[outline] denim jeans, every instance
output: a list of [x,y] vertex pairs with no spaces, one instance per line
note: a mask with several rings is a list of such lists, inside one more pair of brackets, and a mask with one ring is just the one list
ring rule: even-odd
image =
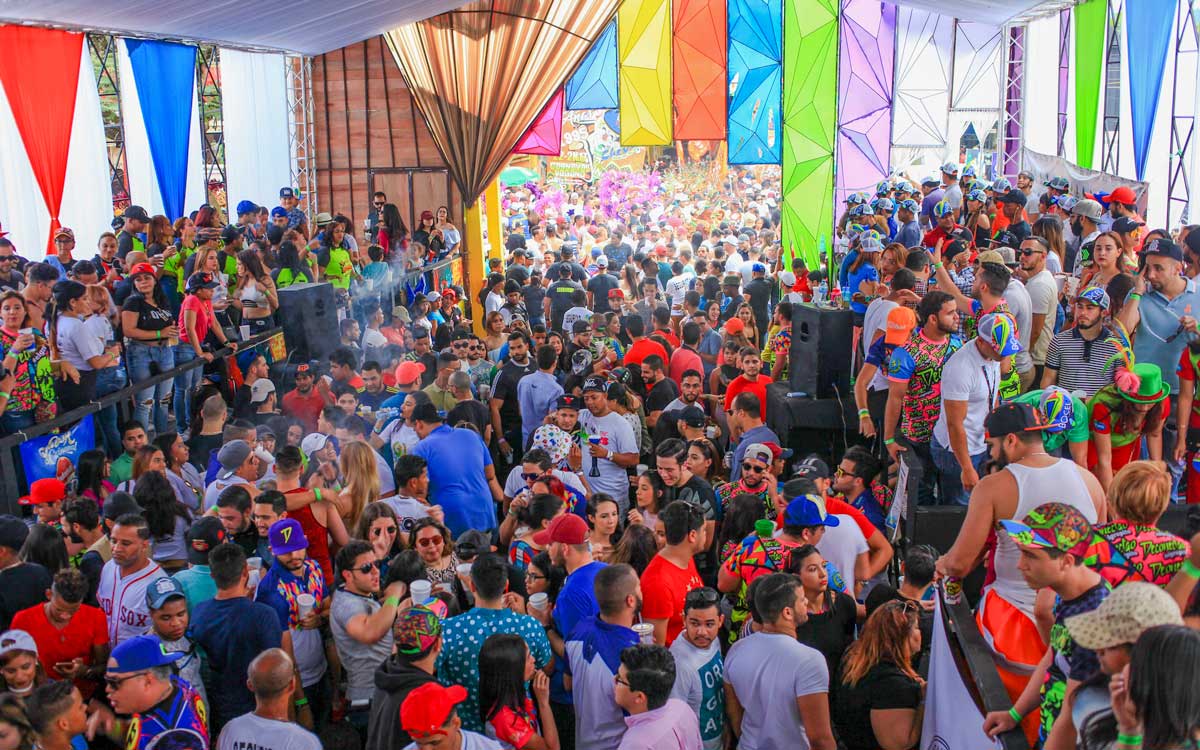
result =
[[[116,403],[102,408],[97,415],[97,419],[106,452],[110,459],[115,459],[123,450],[117,425],[118,419]],[[104,368],[97,371],[96,392],[97,399],[106,396],[124,388],[127,382],[124,366],[117,365],[112,367]]]
[[[949,449],[942,447],[935,438],[930,443],[933,461],[940,474],[939,481],[942,493],[941,500],[941,505],[968,505],[970,494],[961,484],[961,468],[953,452]],[[975,470],[978,474],[989,456],[989,451],[985,450],[978,454],[972,455],[971,460]]]
[[[176,376],[174,380],[174,399],[175,419],[177,431],[182,433],[187,429],[190,422],[192,394],[202,381],[204,369],[201,365]],[[181,366],[199,358],[191,344],[180,343],[175,348],[175,366]]]
[[[152,428],[157,435],[165,434],[168,430],[168,414],[173,388],[173,380],[169,379],[138,391],[136,399],[134,415],[136,420],[147,429]],[[136,383],[146,380],[155,374],[168,371],[175,366],[175,348],[170,346],[152,345],[129,341],[126,346],[127,361],[131,382]],[[153,424],[150,420],[153,406]],[[156,365],[152,370],[151,363]]]
[[[36,424],[36,416],[34,410],[22,411],[15,411],[10,410],[0,413],[0,435],[5,436],[11,435],[33,426]],[[18,487],[26,488],[24,469],[21,459],[19,446],[13,446],[10,450],[12,451]]]

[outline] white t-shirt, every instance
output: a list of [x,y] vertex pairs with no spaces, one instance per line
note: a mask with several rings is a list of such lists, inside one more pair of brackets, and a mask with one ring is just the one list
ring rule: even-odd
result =
[[569,336],[573,336],[573,327],[575,322],[579,320],[590,322],[593,312],[586,307],[573,307],[564,312],[562,331]]
[[683,306],[686,295],[691,286],[691,283],[695,277],[692,273],[685,272],[669,279],[665,287],[666,294],[671,298],[671,306],[673,311],[682,311]]
[[1033,368],[1033,364],[1029,351],[1030,344],[1033,308],[1029,293],[1022,282],[1016,279],[1011,279],[1004,293],[1004,299],[1011,310],[1017,325],[1018,338],[1023,350],[1014,355],[1013,362],[1014,366],[1019,373],[1027,372]]
[[809,750],[811,746],[806,734],[796,698],[829,691],[828,665],[820,652],[784,634],[757,632],[739,640],[730,648],[725,661],[725,679],[745,709],[739,746],[740,750]]
[[705,750],[721,750],[724,744],[723,730],[725,725],[723,663],[719,639],[715,639],[706,649],[697,648],[681,634],[672,643],[670,650],[675,660],[675,680],[670,697],[684,701],[696,713]]
[[85,325],[82,319],[68,316],[60,316],[57,325],[57,341],[61,359],[65,360],[81,371],[89,371],[94,369],[86,360],[104,354],[104,341]]
[[898,303],[880,297],[869,304],[864,315],[863,336],[862,340],[864,350],[868,350],[878,331],[886,328],[888,316],[891,310],[899,306]]
[[942,371],[942,400],[939,416],[934,428],[934,438],[943,448],[951,449],[945,405],[946,400],[967,402],[967,410],[963,424],[966,434],[968,450],[973,457],[981,453],[988,447],[984,438],[984,420],[997,400],[1000,377],[1000,362],[986,361],[979,352],[975,339],[971,339],[950,357]]
[[381,440],[390,445],[394,461],[401,456],[409,454],[420,439],[415,430],[402,419],[398,418],[390,422],[378,433]]
[[381,494],[387,494],[396,491],[394,471],[385,458],[376,450],[372,447],[372,453],[375,459],[377,471],[381,485],[380,490]]
[[841,523],[835,527],[826,527],[824,534],[816,546],[823,557],[832,564],[842,574],[851,592],[855,591],[855,565],[858,555],[865,553],[869,550],[866,540],[854,519],[850,515],[835,514]]
[[1031,315],[1042,314],[1047,316],[1038,340],[1031,343],[1031,359],[1035,365],[1044,365],[1050,341],[1054,336],[1055,311],[1057,300],[1057,284],[1051,272],[1044,268],[1041,272],[1025,281],[1025,287],[1031,301]]
[[381,500],[386,504],[394,511],[399,519],[417,519],[424,518],[429,516],[428,507],[418,499],[406,496],[398,496],[400,495]]
[[[611,410],[603,417],[594,417],[589,410],[585,409],[579,412],[579,424],[591,436],[599,436],[607,439],[607,448],[616,454],[637,452],[637,442],[629,423],[623,416]],[[603,457],[596,457],[595,461],[600,473],[600,477],[589,477],[589,482],[594,492],[605,492],[617,500],[622,518],[628,510],[628,499],[629,481],[626,469]],[[583,470],[590,474],[593,458],[585,446],[583,460]]]
[[228,722],[221,732],[216,750],[321,750],[322,746],[316,735],[293,722],[287,722],[264,718],[252,713],[247,713]]
[[96,595],[99,604],[107,619],[109,643],[113,648],[129,638],[150,633],[152,629],[149,609],[146,600],[146,591],[152,583],[168,575],[154,562],[136,572],[122,577],[120,568],[114,560],[108,560],[102,569]]
[[725,271],[727,274],[734,273],[740,273],[741,267],[745,261],[738,251],[735,250],[726,256]]
[[495,311],[499,311],[503,306],[507,300],[503,295],[493,292],[489,292],[485,299],[485,315]]
[[219,497],[224,490],[231,486],[238,485],[245,485],[248,487],[252,487],[251,483],[239,476],[236,475],[224,480],[216,479],[206,487],[203,506],[204,513],[215,506]]

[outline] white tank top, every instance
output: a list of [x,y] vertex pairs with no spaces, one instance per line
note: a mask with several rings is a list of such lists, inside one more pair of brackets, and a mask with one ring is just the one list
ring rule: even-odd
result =
[[[1060,502],[1078,509],[1093,525],[1097,519],[1095,506],[1075,462],[1061,458],[1055,463],[1041,469],[1012,463],[1006,467],[1016,481],[1018,492],[1018,503],[1013,518],[1021,519],[1038,506],[1048,502]],[[993,560],[995,575],[993,586],[997,593],[1032,618],[1037,591],[1030,588],[1018,570],[1019,551],[1007,533],[999,531]]]

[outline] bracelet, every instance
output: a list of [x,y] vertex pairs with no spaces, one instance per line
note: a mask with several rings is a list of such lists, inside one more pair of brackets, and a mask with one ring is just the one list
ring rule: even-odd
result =
[[1018,724],[1022,723],[1023,718],[1016,708],[1015,705],[1009,709],[1008,715]]
[[1117,739],[1117,743],[1123,745],[1136,747],[1141,745],[1143,741],[1143,735],[1126,735],[1118,732]]
[[868,418],[870,415],[869,410],[864,408],[858,409],[858,416],[861,418]]
[[321,492],[320,488],[313,488],[313,492],[316,502],[322,502]]
[[385,598],[383,604],[394,607],[398,607],[400,601],[398,597],[394,596],[390,596]]
[[0,391],[0,397],[4,400],[8,400],[11,396],[11,394],[7,392]]
[[309,704],[307,697],[305,697],[294,701],[294,706],[297,708],[301,708]]
[[1130,293],[1127,297],[1127,301],[1134,301],[1142,299],[1142,295],[1138,293]]
[[[1185,559],[1182,566],[1182,570],[1185,574],[1194,579],[1200,579],[1200,568],[1193,564],[1190,559]],[[3,394],[7,396],[9,394]]]
[[156,340],[161,340],[162,336],[162,331],[157,329],[156,334]]
[[884,440],[884,444],[887,445],[891,445],[896,443],[896,439],[894,437],[892,438],[888,438]]
[[932,263],[932,267],[935,271],[939,269],[944,267],[944,263],[940,262]]

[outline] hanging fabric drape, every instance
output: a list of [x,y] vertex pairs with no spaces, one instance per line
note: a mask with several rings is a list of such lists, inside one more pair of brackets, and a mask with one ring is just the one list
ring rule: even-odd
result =
[[783,0],[731,0],[728,7],[728,164],[781,164],[782,62]]
[[560,154],[563,129],[564,90],[560,89],[551,99],[533,124],[521,139],[513,153],[545,156],[556,156]]
[[669,0],[622,0],[617,19],[619,72],[620,126],[620,142],[622,146],[644,146],[669,145],[672,141],[671,52],[671,16]]
[[41,194],[50,215],[50,223],[46,254],[53,253],[53,236],[61,226],[59,217],[64,190],[84,38],[82,34],[42,28],[6,25],[0,27],[0,78]]
[[1106,36],[1105,30],[1107,9],[1107,0],[1088,0],[1074,7],[1073,30],[1075,45],[1075,91],[1076,163],[1086,169],[1091,169],[1094,161],[1099,101]]
[[614,109],[618,107],[617,60],[617,39],[616,22],[612,21],[602,32],[566,84],[566,109],[571,110],[600,109]]
[[612,17],[619,0],[539,0],[517,5],[497,0],[478,0],[459,9],[387,32],[385,37],[416,103],[467,205],[473,203],[504,166],[515,145],[555,92],[562,86]]
[[726,135],[726,80],[727,24],[725,0],[676,0],[673,4],[673,92],[675,116],[675,139],[721,140]]
[[142,112],[151,155],[166,216],[172,220],[184,215],[189,157],[189,140],[194,123],[192,118],[196,73],[196,47],[161,41],[131,39],[126,42]]
[[1145,179],[1146,165],[1164,74],[1167,54],[1172,42],[1171,38],[1177,0],[1138,0],[1125,6],[1126,37],[1123,49],[1128,58],[1128,90],[1130,96],[1133,142],[1137,179]]
[[234,207],[240,200],[249,200],[259,205],[273,206],[280,187],[291,184],[291,151],[288,138],[283,135],[289,131],[288,116],[288,99],[285,60],[282,54],[246,52],[222,47],[219,51],[221,75],[223,128],[226,174],[226,192],[229,205]]
[[873,187],[889,175],[892,122],[893,78],[897,6],[875,0],[843,0],[841,11],[838,114],[839,131],[836,168],[837,182],[835,205],[841,205],[849,193]]

